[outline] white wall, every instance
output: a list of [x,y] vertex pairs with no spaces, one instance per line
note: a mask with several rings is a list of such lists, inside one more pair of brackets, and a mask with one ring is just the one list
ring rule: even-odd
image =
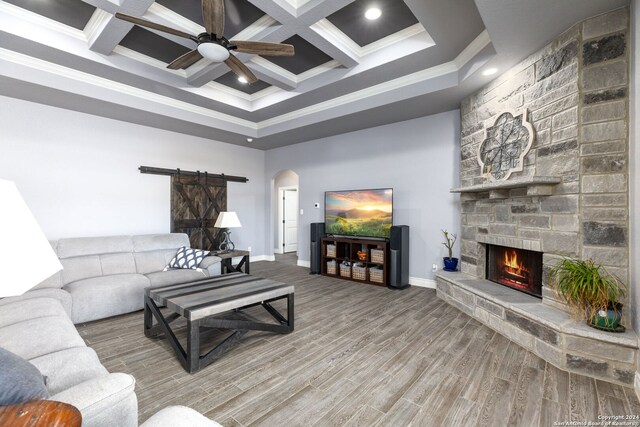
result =
[[252,246],[252,252],[257,255],[265,254],[264,224],[265,212],[264,151],[257,150],[151,128],[0,96],[0,177],[14,181],[49,239],[68,237],[169,232],[170,228],[170,177],[142,174],[137,170],[140,165],[203,171],[249,177],[249,183],[228,183],[228,209],[237,212],[243,227],[232,231],[237,248]]
[[[436,263],[440,269],[445,251],[441,229],[445,228],[455,233],[459,231],[460,213],[458,197],[449,193],[449,189],[456,186],[459,180],[459,149],[460,127],[459,110],[436,115],[303,143],[268,151],[266,158],[266,177],[271,180],[280,170],[291,169],[299,175],[300,208],[304,210],[304,215],[300,217],[298,254],[301,261],[309,261],[309,243],[310,223],[324,221],[324,191],[339,190],[394,187],[394,224],[411,226],[410,276],[423,279],[435,279],[430,267]],[[266,232],[268,238],[273,239],[273,230]],[[314,203],[320,203],[320,209],[314,209]],[[273,221],[269,220],[265,223],[272,228]],[[272,197],[266,197],[271,203]]]

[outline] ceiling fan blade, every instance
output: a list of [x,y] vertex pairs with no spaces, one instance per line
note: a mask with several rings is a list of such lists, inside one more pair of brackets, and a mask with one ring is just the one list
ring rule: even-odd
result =
[[229,42],[237,47],[236,51],[240,53],[246,53],[267,56],[293,56],[295,53],[294,46],[289,44],[249,41],[233,40]]
[[224,34],[225,18],[224,0],[202,0],[202,10],[204,22],[207,33],[214,34],[220,39]]
[[240,77],[244,77],[249,83],[254,83],[258,81],[258,79],[238,58],[231,54],[225,62],[234,73]]
[[135,24],[140,26],[149,28],[164,32],[175,35],[181,37],[192,39],[193,36],[187,33],[156,23],[140,18],[124,14],[118,12],[114,15],[118,18]]
[[170,63],[167,68],[176,70],[179,69],[185,69],[196,63],[198,61],[204,57],[199,53],[197,49],[195,49],[179,57]]

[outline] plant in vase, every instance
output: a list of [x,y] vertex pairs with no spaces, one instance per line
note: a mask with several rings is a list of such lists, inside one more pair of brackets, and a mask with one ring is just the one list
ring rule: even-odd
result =
[[447,230],[442,230],[446,241],[442,243],[448,250],[448,257],[443,257],[444,267],[444,271],[457,271],[458,259],[453,257],[453,247],[457,239],[456,235],[448,232]]
[[564,258],[549,270],[549,280],[559,297],[564,300],[574,313],[576,318],[585,320],[590,326],[610,331],[625,330],[620,324],[622,314],[622,304],[620,300],[625,296],[625,286],[617,276],[608,273],[602,266],[595,264],[593,260],[579,260]]

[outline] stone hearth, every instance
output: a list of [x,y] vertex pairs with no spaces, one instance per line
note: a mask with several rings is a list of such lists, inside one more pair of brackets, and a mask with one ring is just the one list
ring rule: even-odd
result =
[[538,298],[491,282],[461,273],[442,272],[437,273],[437,296],[518,344],[561,369],[599,378],[628,386],[633,385],[638,347],[636,334],[630,330],[624,333],[610,333],[597,330],[572,319],[568,313],[541,303]]
[[[635,334],[601,333],[571,319],[564,305],[547,285],[547,271],[563,257],[592,259],[628,284],[628,96],[629,90],[628,63],[629,9],[625,8],[579,23],[480,91],[463,101],[461,107],[461,150],[460,187],[450,190],[461,194],[460,273],[437,274],[437,295],[560,368],[631,385],[635,369],[637,344]],[[531,149],[508,179],[495,181],[488,178],[493,169],[483,170],[478,161],[487,130],[505,111],[524,112],[535,136]],[[543,252],[543,276],[542,300],[485,280],[488,244]]]

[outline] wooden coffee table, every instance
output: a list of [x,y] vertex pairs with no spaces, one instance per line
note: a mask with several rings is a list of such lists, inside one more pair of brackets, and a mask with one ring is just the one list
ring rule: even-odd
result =
[[[232,273],[189,283],[145,288],[144,329],[146,336],[151,337],[164,333],[183,367],[190,373],[194,373],[213,362],[238,343],[243,335],[250,330],[268,331],[285,334],[294,331],[294,286],[241,273]],[[200,328],[216,328],[234,330],[233,334],[204,355],[200,354]],[[251,320],[239,320],[222,314],[241,315],[241,310],[258,305],[262,306],[276,320],[277,324],[258,322]],[[187,318],[187,346],[186,351],[180,343],[170,325],[175,320],[181,317]],[[274,301],[287,298],[287,319],[270,304]],[[159,307],[167,307],[171,313],[167,316],[162,314]],[[153,324],[154,317],[157,323]]]

